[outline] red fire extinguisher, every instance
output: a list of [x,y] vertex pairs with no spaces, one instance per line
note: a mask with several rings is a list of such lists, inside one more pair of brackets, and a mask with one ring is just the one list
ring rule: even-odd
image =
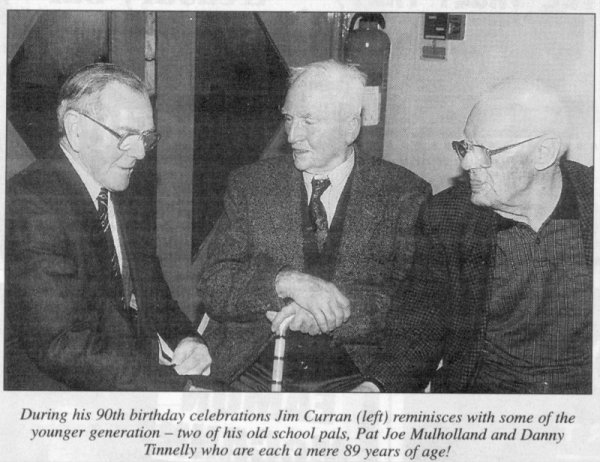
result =
[[[389,56],[390,52],[390,41],[386,33],[381,30],[385,28],[385,19],[381,13],[356,13],[352,18],[349,26],[349,30],[344,49],[344,59],[347,64],[356,65],[358,69],[367,75],[367,85],[363,102],[363,116],[361,132],[358,141],[361,153],[382,157],[383,153],[384,131]],[[355,30],[355,22],[360,19],[358,26]]]

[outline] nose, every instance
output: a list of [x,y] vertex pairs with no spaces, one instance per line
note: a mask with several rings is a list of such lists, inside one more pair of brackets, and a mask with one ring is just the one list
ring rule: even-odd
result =
[[305,130],[303,128],[301,121],[297,120],[293,120],[286,123],[287,140],[289,144],[293,144],[304,139],[305,134]]
[[461,160],[460,164],[462,169],[466,171],[473,169],[480,168],[484,168],[488,167],[485,157],[487,155],[478,149],[469,149],[466,154]]
[[136,160],[140,160],[144,159],[146,154],[144,145],[142,140],[141,139],[137,139],[132,143],[131,147],[127,150],[127,154],[131,157],[135,158]]

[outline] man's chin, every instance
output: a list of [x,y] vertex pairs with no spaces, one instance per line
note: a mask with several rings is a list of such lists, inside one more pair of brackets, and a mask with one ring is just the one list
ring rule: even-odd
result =
[[473,191],[471,194],[471,201],[474,205],[487,207],[490,206],[490,201],[488,197],[481,191]]
[[116,192],[120,192],[125,190],[129,187],[130,181],[129,175],[124,178],[115,179],[111,179],[105,182],[104,181],[104,186],[111,191]]
[[293,158],[295,167],[300,171],[305,171],[310,166],[306,159],[301,156],[298,156],[294,155]]

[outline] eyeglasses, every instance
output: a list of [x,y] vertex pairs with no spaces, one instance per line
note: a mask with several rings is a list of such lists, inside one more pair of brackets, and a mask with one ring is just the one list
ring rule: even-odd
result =
[[94,118],[83,112],[75,111],[99,125],[118,139],[117,148],[123,151],[129,150],[137,139],[142,141],[145,151],[149,151],[155,148],[161,138],[161,134],[154,130],[147,130],[142,132],[129,130],[122,134],[117,132]]
[[461,161],[467,154],[467,153],[475,148],[481,149],[485,155],[484,157],[485,163],[481,165],[484,168],[488,168],[492,165],[491,157],[507,150],[538,138],[542,137],[544,135],[541,135],[499,148],[493,150],[481,145],[473,144],[468,143],[466,140],[456,141],[452,141],[452,146]]

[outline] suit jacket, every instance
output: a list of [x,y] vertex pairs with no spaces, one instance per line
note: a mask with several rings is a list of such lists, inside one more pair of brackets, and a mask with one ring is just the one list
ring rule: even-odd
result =
[[[489,277],[493,262],[497,230],[497,214],[490,209],[473,205],[470,200],[471,191],[467,182],[440,193],[434,197],[418,221],[415,263],[403,292],[398,293],[388,319],[387,343],[370,370],[370,374],[382,383],[388,392],[406,392],[423,391],[431,379],[431,390],[435,392],[465,392],[473,381],[485,337],[485,316]],[[562,174],[568,176],[574,188],[578,203],[584,248],[587,266],[592,267],[593,177],[593,169],[570,161],[562,161],[561,167]],[[441,358],[444,364],[436,371]]]
[[149,237],[135,222],[135,213],[125,213],[122,194],[114,194],[115,210],[138,307],[138,321],[132,326],[124,315],[111,289],[109,253],[93,201],[83,183],[65,156],[61,155],[54,160],[37,161],[9,182],[6,205],[6,311],[5,388],[12,389],[149,390],[183,390],[187,380],[169,368],[158,364],[157,331],[173,350],[183,337],[197,335],[190,322],[172,299]]
[[[283,267],[302,271],[304,262],[301,208],[302,175],[294,166],[290,156],[262,161],[234,172],[231,176],[224,200],[224,212],[214,229],[204,254],[203,267],[199,269],[199,294],[211,320],[203,335],[213,355],[212,375],[227,382],[234,379],[256,360],[271,338],[270,324],[264,313],[270,310],[279,311],[283,305],[274,288],[276,275]],[[364,370],[380,343],[383,327],[391,296],[407,272],[412,262],[415,221],[421,204],[430,196],[430,185],[407,169],[379,159],[357,156],[336,265],[332,281],[351,301],[351,318],[333,333],[333,339],[345,347],[359,369]]]

